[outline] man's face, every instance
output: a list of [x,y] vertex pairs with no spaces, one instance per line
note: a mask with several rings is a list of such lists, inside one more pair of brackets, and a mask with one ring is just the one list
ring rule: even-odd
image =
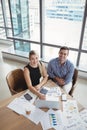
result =
[[60,52],[59,50],[59,59],[61,64],[63,64],[66,60],[69,53],[69,51],[67,50],[63,50],[63,48]]

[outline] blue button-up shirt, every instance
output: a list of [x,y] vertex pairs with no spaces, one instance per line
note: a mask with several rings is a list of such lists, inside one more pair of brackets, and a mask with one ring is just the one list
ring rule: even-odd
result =
[[52,59],[48,64],[47,72],[48,72],[49,77],[54,79],[56,77],[63,78],[65,82],[65,84],[67,84],[72,81],[72,79],[74,72],[74,65],[67,59],[65,63],[62,65],[60,63],[58,58],[54,58],[56,59]]

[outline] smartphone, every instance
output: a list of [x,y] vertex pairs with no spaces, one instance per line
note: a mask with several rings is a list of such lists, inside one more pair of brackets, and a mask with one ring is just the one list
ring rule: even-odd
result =
[[40,93],[45,94],[49,91],[48,90],[44,88],[43,87],[40,91]]
[[31,95],[30,95],[27,93],[23,96],[29,101],[32,99]]

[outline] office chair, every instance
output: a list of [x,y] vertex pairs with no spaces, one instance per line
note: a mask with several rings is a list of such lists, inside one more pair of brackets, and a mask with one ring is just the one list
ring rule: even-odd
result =
[[72,87],[69,93],[69,96],[70,94],[73,98],[73,93],[76,87],[76,84],[78,76],[78,69],[75,68],[74,73],[72,80]]
[[23,70],[19,68],[19,69],[12,70],[12,71],[7,74],[6,79],[9,89],[12,95],[13,95],[26,89],[27,89],[27,86],[25,81],[24,76]]

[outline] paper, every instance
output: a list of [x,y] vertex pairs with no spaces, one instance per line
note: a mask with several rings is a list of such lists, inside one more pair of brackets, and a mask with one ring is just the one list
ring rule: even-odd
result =
[[24,115],[36,124],[38,124],[43,117],[45,112],[35,107],[36,108],[32,110],[30,114],[31,115]]
[[49,109],[45,114],[42,120],[41,119],[41,123],[43,130],[47,130],[48,129],[53,128],[57,130],[59,129],[60,130],[64,129],[63,128],[63,123],[62,118],[63,116],[61,110],[53,111],[55,110]]
[[68,124],[66,128],[65,126],[63,130],[87,130],[87,129],[84,125],[80,117],[78,116],[74,116],[68,119]]
[[[28,90],[23,94],[23,95],[17,98],[16,98],[10,103],[9,104],[7,107],[11,109],[17,113],[20,114],[25,115],[26,113],[26,108],[30,108],[28,109],[32,110],[36,107],[33,105],[33,103],[35,100],[36,99],[36,95],[35,95]],[[27,93],[29,93],[30,96],[31,94],[32,99],[30,101],[26,100],[27,99],[23,96]]]
[[83,109],[80,113],[80,116],[83,121],[85,126],[87,127],[87,109]]
[[67,117],[71,117],[77,114],[79,114],[76,100],[68,100],[64,102],[63,103],[63,112]]
[[[22,114],[23,115],[32,121],[36,124],[38,124],[40,121],[42,117],[43,119],[43,115],[45,112],[39,109],[34,105],[32,103],[25,99],[23,95],[21,97],[17,98],[14,99],[7,107],[19,114]],[[26,115],[26,109],[30,111],[30,112],[29,116],[27,113]]]
[[29,107],[31,111],[35,106],[25,99],[26,98],[18,97],[20,98],[15,98],[7,107],[19,114],[25,115],[24,114],[26,113],[25,109]]
[[49,117],[47,113],[45,113],[42,119],[41,121],[40,119],[40,122],[42,126],[43,130],[47,130],[51,128],[51,126],[49,122]]
[[61,96],[61,91],[59,87],[57,86],[58,87],[53,87],[48,90],[47,95],[51,96],[49,95],[51,95],[56,97]]

